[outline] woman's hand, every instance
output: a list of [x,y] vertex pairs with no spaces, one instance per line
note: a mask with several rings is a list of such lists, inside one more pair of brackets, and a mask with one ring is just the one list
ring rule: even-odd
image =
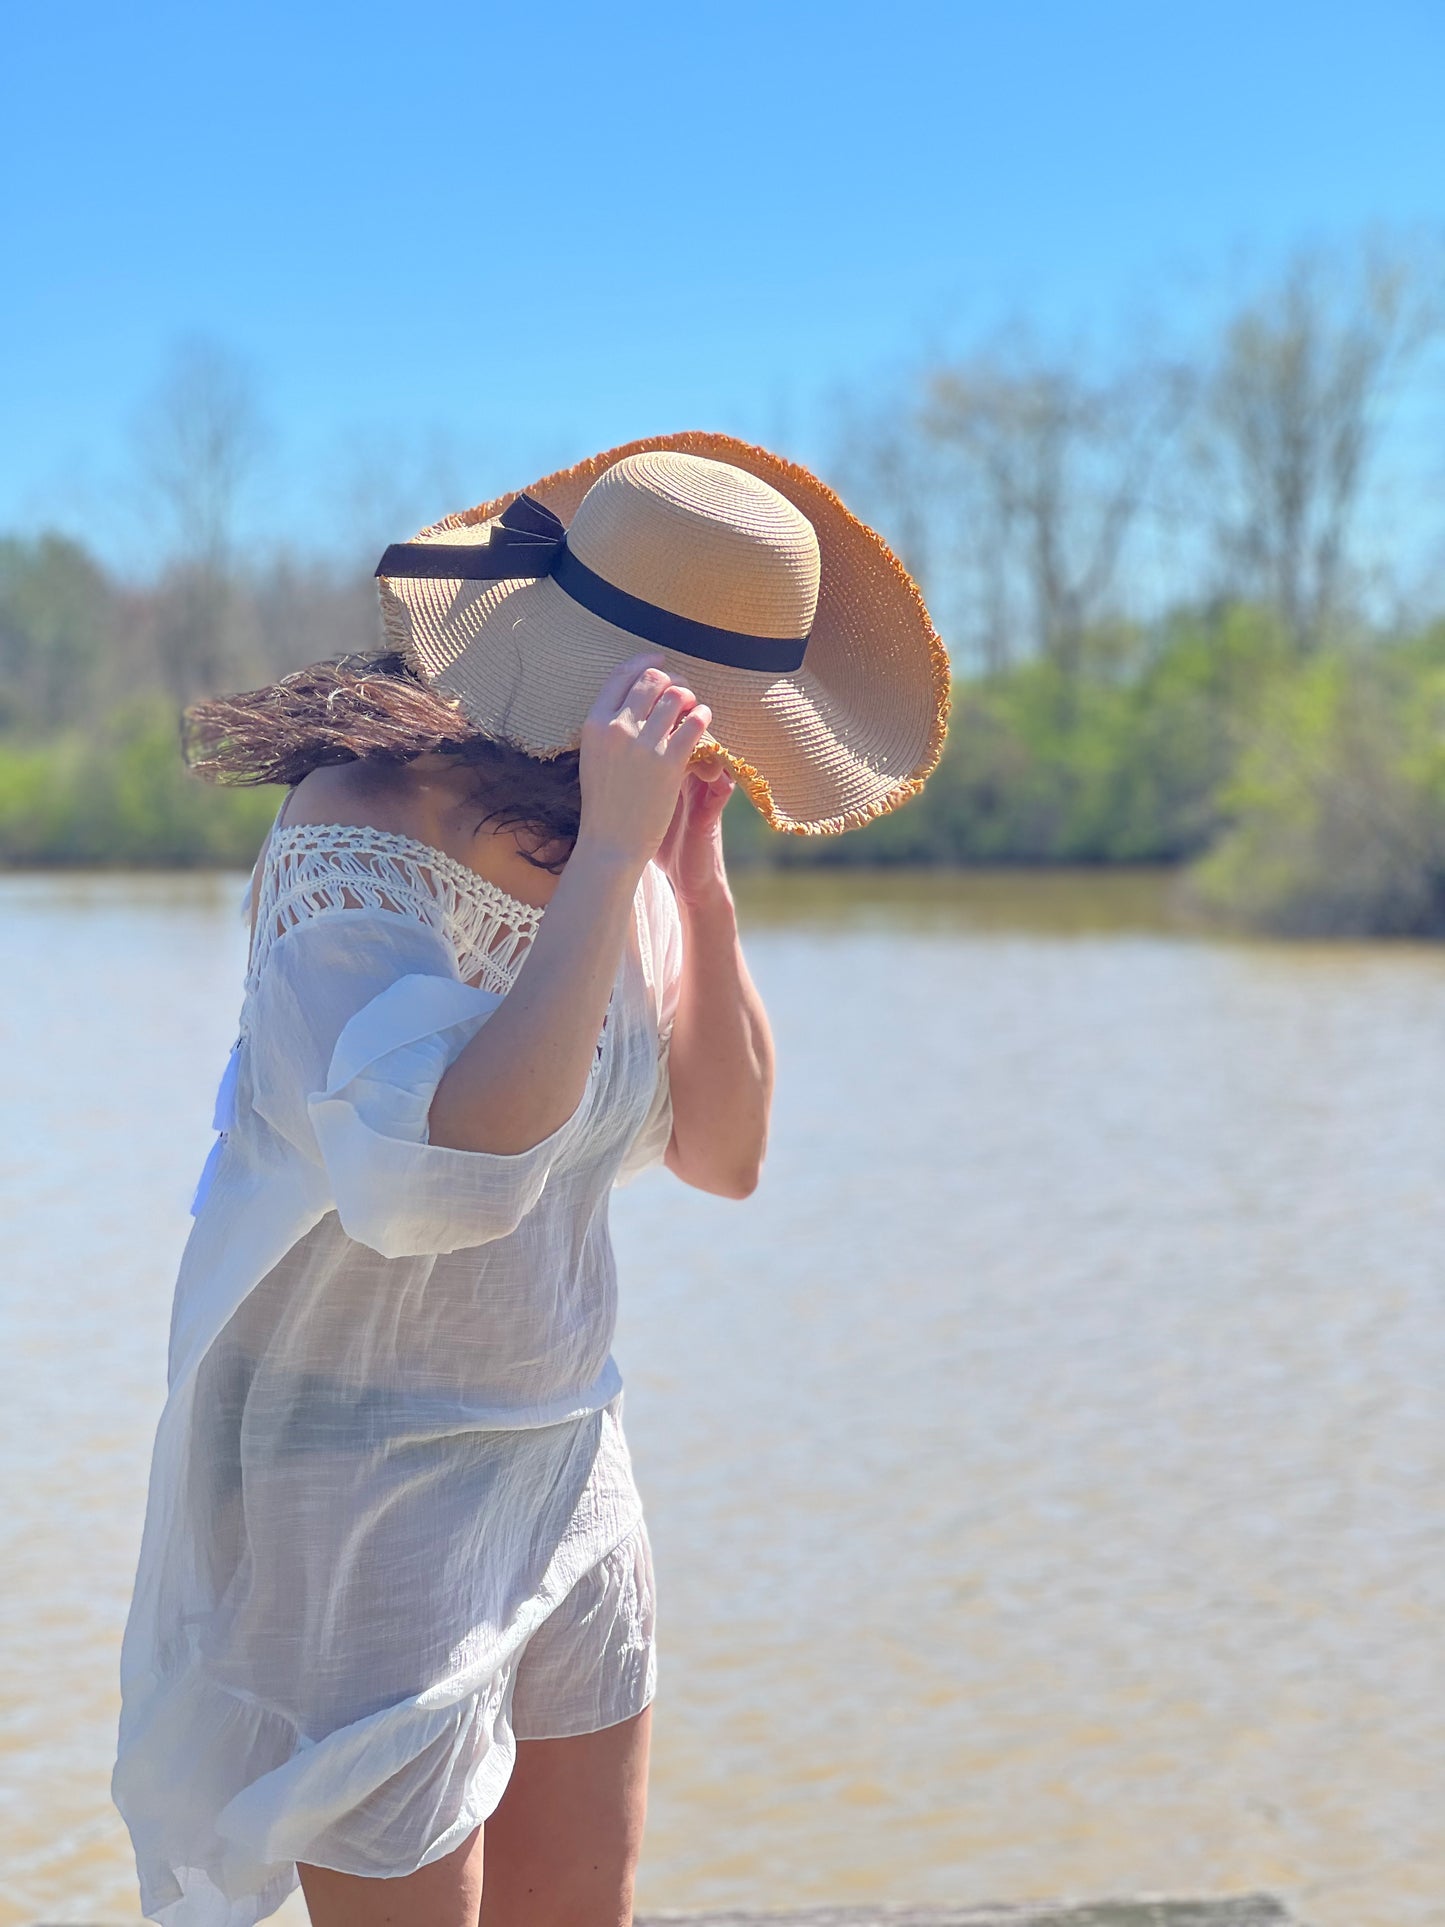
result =
[[656,651],[622,664],[606,683],[583,726],[580,756],[582,804],[578,838],[510,991],[441,1077],[429,1110],[430,1142],[451,1148],[511,1156],[535,1147],[574,1115],[586,1088],[612,988],[632,928],[637,880],[668,829],[689,756],[706,730],[711,712],[660,668]]
[[666,673],[654,651],[622,663],[604,685],[582,728],[579,765],[582,804],[577,849],[608,853],[639,872],[660,846],[674,817],[688,760],[712,720],[709,707]]
[[721,826],[722,813],[735,788],[736,781],[717,755],[699,759],[685,773],[670,825],[655,855],[658,863],[668,875],[680,905],[685,908],[697,907],[727,889]]

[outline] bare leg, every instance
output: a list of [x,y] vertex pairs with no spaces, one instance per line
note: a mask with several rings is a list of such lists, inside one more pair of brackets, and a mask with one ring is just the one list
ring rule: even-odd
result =
[[598,1732],[573,1738],[519,1741],[515,1766],[500,1804],[486,1823],[487,1863],[479,1927],[631,1927],[635,1873],[645,1820],[651,1712],[649,1707],[632,1718]]
[[298,1872],[312,1927],[478,1927],[483,1867],[483,1830],[479,1827],[451,1853],[412,1874],[394,1879],[366,1878],[299,1863]]

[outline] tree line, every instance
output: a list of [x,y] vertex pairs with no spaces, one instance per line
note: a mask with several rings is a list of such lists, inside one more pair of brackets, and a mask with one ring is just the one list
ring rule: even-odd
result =
[[[886,534],[922,583],[956,665],[954,720],[942,767],[919,799],[841,840],[774,838],[741,803],[728,813],[738,863],[1171,863],[1185,865],[1196,900],[1233,919],[1282,930],[1438,933],[1445,929],[1445,497],[1438,459],[1410,488],[1392,451],[1440,422],[1443,313],[1438,252],[1370,242],[1300,255],[1237,304],[1189,354],[1146,343],[1107,366],[1013,330],[920,365],[885,391],[841,397],[829,475],[848,502]],[[254,686],[303,663],[370,643],[376,632],[374,590],[365,566],[313,553],[246,557],[236,538],[238,506],[262,439],[256,398],[230,356],[200,343],[181,354],[142,419],[139,482],[166,537],[166,557],[143,582],[121,580],[72,536],[0,537],[0,861],[19,862],[247,862],[271,818],[274,796],[206,789],[180,770],[175,727],[179,706],[204,692]]]

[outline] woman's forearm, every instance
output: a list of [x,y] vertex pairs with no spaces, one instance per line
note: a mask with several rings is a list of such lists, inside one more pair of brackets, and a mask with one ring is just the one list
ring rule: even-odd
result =
[[684,963],[670,1049],[673,1134],[666,1158],[667,1167],[689,1184],[716,1194],[740,1199],[755,1189],[765,1152],[774,1073],[773,1044],[765,1010],[744,962],[731,895],[723,884],[696,900],[680,899]]
[[510,992],[441,1078],[430,1109],[430,1142],[455,1149],[510,1154],[530,1149],[568,1120],[583,1095],[627,935],[639,873],[634,860],[579,837]]

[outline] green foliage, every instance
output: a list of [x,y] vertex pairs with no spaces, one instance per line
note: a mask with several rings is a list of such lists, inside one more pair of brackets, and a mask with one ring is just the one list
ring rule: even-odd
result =
[[100,568],[79,545],[63,537],[47,535],[31,541],[0,537],[0,729],[51,728],[81,719],[94,708],[95,684],[100,678],[112,613],[112,591]]
[[40,742],[0,741],[0,862],[12,864],[168,865],[250,865],[280,800],[274,791],[213,787],[188,774],[181,760],[174,709],[162,699],[151,696],[134,699],[95,736],[71,731]]
[[876,824],[838,840],[774,838],[749,813],[730,825],[731,847],[742,863],[1187,863],[1194,903],[1225,924],[1299,935],[1445,935],[1445,622],[1418,636],[1300,659],[1280,622],[1255,608],[1236,605],[1209,616],[1181,615],[1128,656],[1113,637],[1105,666],[1095,657],[1085,678],[1070,684],[1041,662],[959,691],[944,761],[920,798]]
[[1053,663],[1037,662],[972,685],[958,685],[945,756],[921,796],[877,822],[837,839],[773,837],[750,811],[729,812],[729,855],[743,864],[1136,863],[1178,862],[1200,854],[1223,825],[1217,794],[1233,767],[1242,719],[1289,658],[1278,628],[1252,610],[1232,609],[1213,619],[1179,618],[1155,638],[1115,631],[1095,640],[1084,679],[1067,679]]
[[1271,686],[1221,799],[1232,821],[1191,879],[1198,900],[1236,922],[1294,935],[1433,936],[1445,935],[1445,666],[1431,646],[1401,652],[1338,654],[1313,661]]

